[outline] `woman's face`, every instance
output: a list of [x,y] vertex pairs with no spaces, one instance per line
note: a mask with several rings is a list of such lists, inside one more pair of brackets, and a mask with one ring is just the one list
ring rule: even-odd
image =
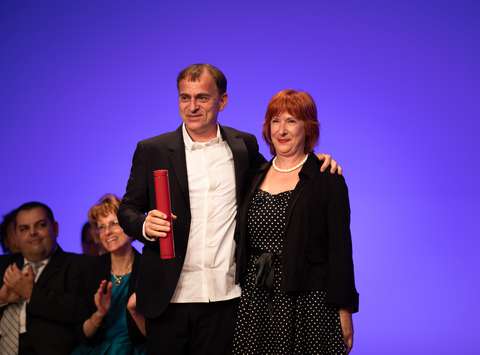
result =
[[110,213],[106,216],[102,216],[98,217],[97,222],[97,228],[100,242],[104,249],[108,252],[113,252],[121,250],[130,246],[132,240],[125,234],[123,230],[120,226],[116,214]]
[[17,244],[15,230],[15,225],[14,220],[7,225],[6,236],[4,242],[6,246],[10,251],[11,253],[15,253],[20,252],[19,248]]
[[276,155],[280,156],[289,157],[299,156],[304,154],[305,140],[305,125],[304,121],[296,118],[286,112],[272,118],[270,122],[271,139],[275,149]]

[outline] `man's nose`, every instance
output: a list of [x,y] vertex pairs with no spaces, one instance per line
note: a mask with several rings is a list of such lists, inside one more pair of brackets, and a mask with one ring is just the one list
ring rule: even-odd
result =
[[192,112],[196,111],[198,108],[197,102],[193,97],[190,101],[189,106],[189,110]]

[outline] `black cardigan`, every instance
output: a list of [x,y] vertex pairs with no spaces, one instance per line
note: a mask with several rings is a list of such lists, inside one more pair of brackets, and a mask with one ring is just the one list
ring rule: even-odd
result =
[[[339,308],[347,308],[352,312],[357,312],[359,296],[355,288],[350,227],[350,211],[347,186],[342,175],[320,172],[320,162],[314,154],[310,154],[299,174],[299,180],[293,192],[287,213],[286,230],[284,245],[280,257],[283,270],[282,289],[287,292],[319,290],[325,290],[327,294],[327,302]],[[254,180],[239,214],[236,237],[237,245],[236,255],[237,269],[236,277],[237,281],[243,283],[246,273],[246,269],[249,255],[247,235],[247,217],[249,204],[255,192],[259,188],[269,169],[270,164],[265,164],[259,171]]]
[[[92,337],[86,338],[83,332],[83,322],[91,316],[97,310],[94,301],[94,296],[102,280],[110,281],[111,273],[111,260],[110,253],[95,257],[85,257],[86,269],[89,274],[87,277],[85,297],[83,311],[84,315],[79,334],[82,341],[92,345],[99,343],[103,340],[105,329],[102,325]],[[137,345],[141,344],[145,342],[145,338],[141,333],[126,307],[127,323],[128,333],[132,344]],[[129,281],[128,297],[135,292],[135,288],[141,255],[134,249],[134,261],[132,267],[132,272]]]

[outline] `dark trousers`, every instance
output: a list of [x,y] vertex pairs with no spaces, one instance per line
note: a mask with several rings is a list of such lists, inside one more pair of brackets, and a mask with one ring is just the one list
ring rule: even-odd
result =
[[236,312],[238,304],[238,298],[232,300],[206,303],[171,303],[160,317],[153,319],[147,319],[146,325],[147,335],[147,353],[153,355],[159,354],[180,355],[225,355],[231,353]]

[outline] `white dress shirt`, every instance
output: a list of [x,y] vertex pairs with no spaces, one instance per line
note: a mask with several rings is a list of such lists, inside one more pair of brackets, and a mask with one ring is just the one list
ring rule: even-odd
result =
[[[235,247],[234,234],[237,210],[235,177],[233,155],[230,148],[221,136],[219,127],[217,127],[217,137],[208,142],[193,142],[183,124],[182,129],[185,148],[191,215],[191,223],[186,254],[182,270],[171,303],[183,303],[206,302],[227,300],[239,297],[241,292],[240,287],[235,284],[235,262],[234,257]],[[146,236],[144,222],[143,229],[143,235],[149,240],[155,240]]]
[[[44,260],[36,263],[31,262],[24,258],[24,265],[22,271],[29,265],[31,265],[35,273],[35,268],[32,264],[37,264],[37,270],[36,270],[34,282],[36,283],[48,262],[49,262],[50,258]],[[20,317],[20,334],[25,333],[26,331],[26,308],[27,302],[23,301],[19,304],[21,304]]]
[[240,296],[240,287],[235,284],[235,264],[234,255],[235,247],[234,234],[237,210],[235,178],[233,155],[226,141],[222,140],[219,127],[217,129],[217,137],[208,142],[193,142],[184,125],[182,129],[185,147],[191,214],[191,223],[187,249],[182,271],[173,296],[170,302],[175,303],[205,302],[229,300]]

